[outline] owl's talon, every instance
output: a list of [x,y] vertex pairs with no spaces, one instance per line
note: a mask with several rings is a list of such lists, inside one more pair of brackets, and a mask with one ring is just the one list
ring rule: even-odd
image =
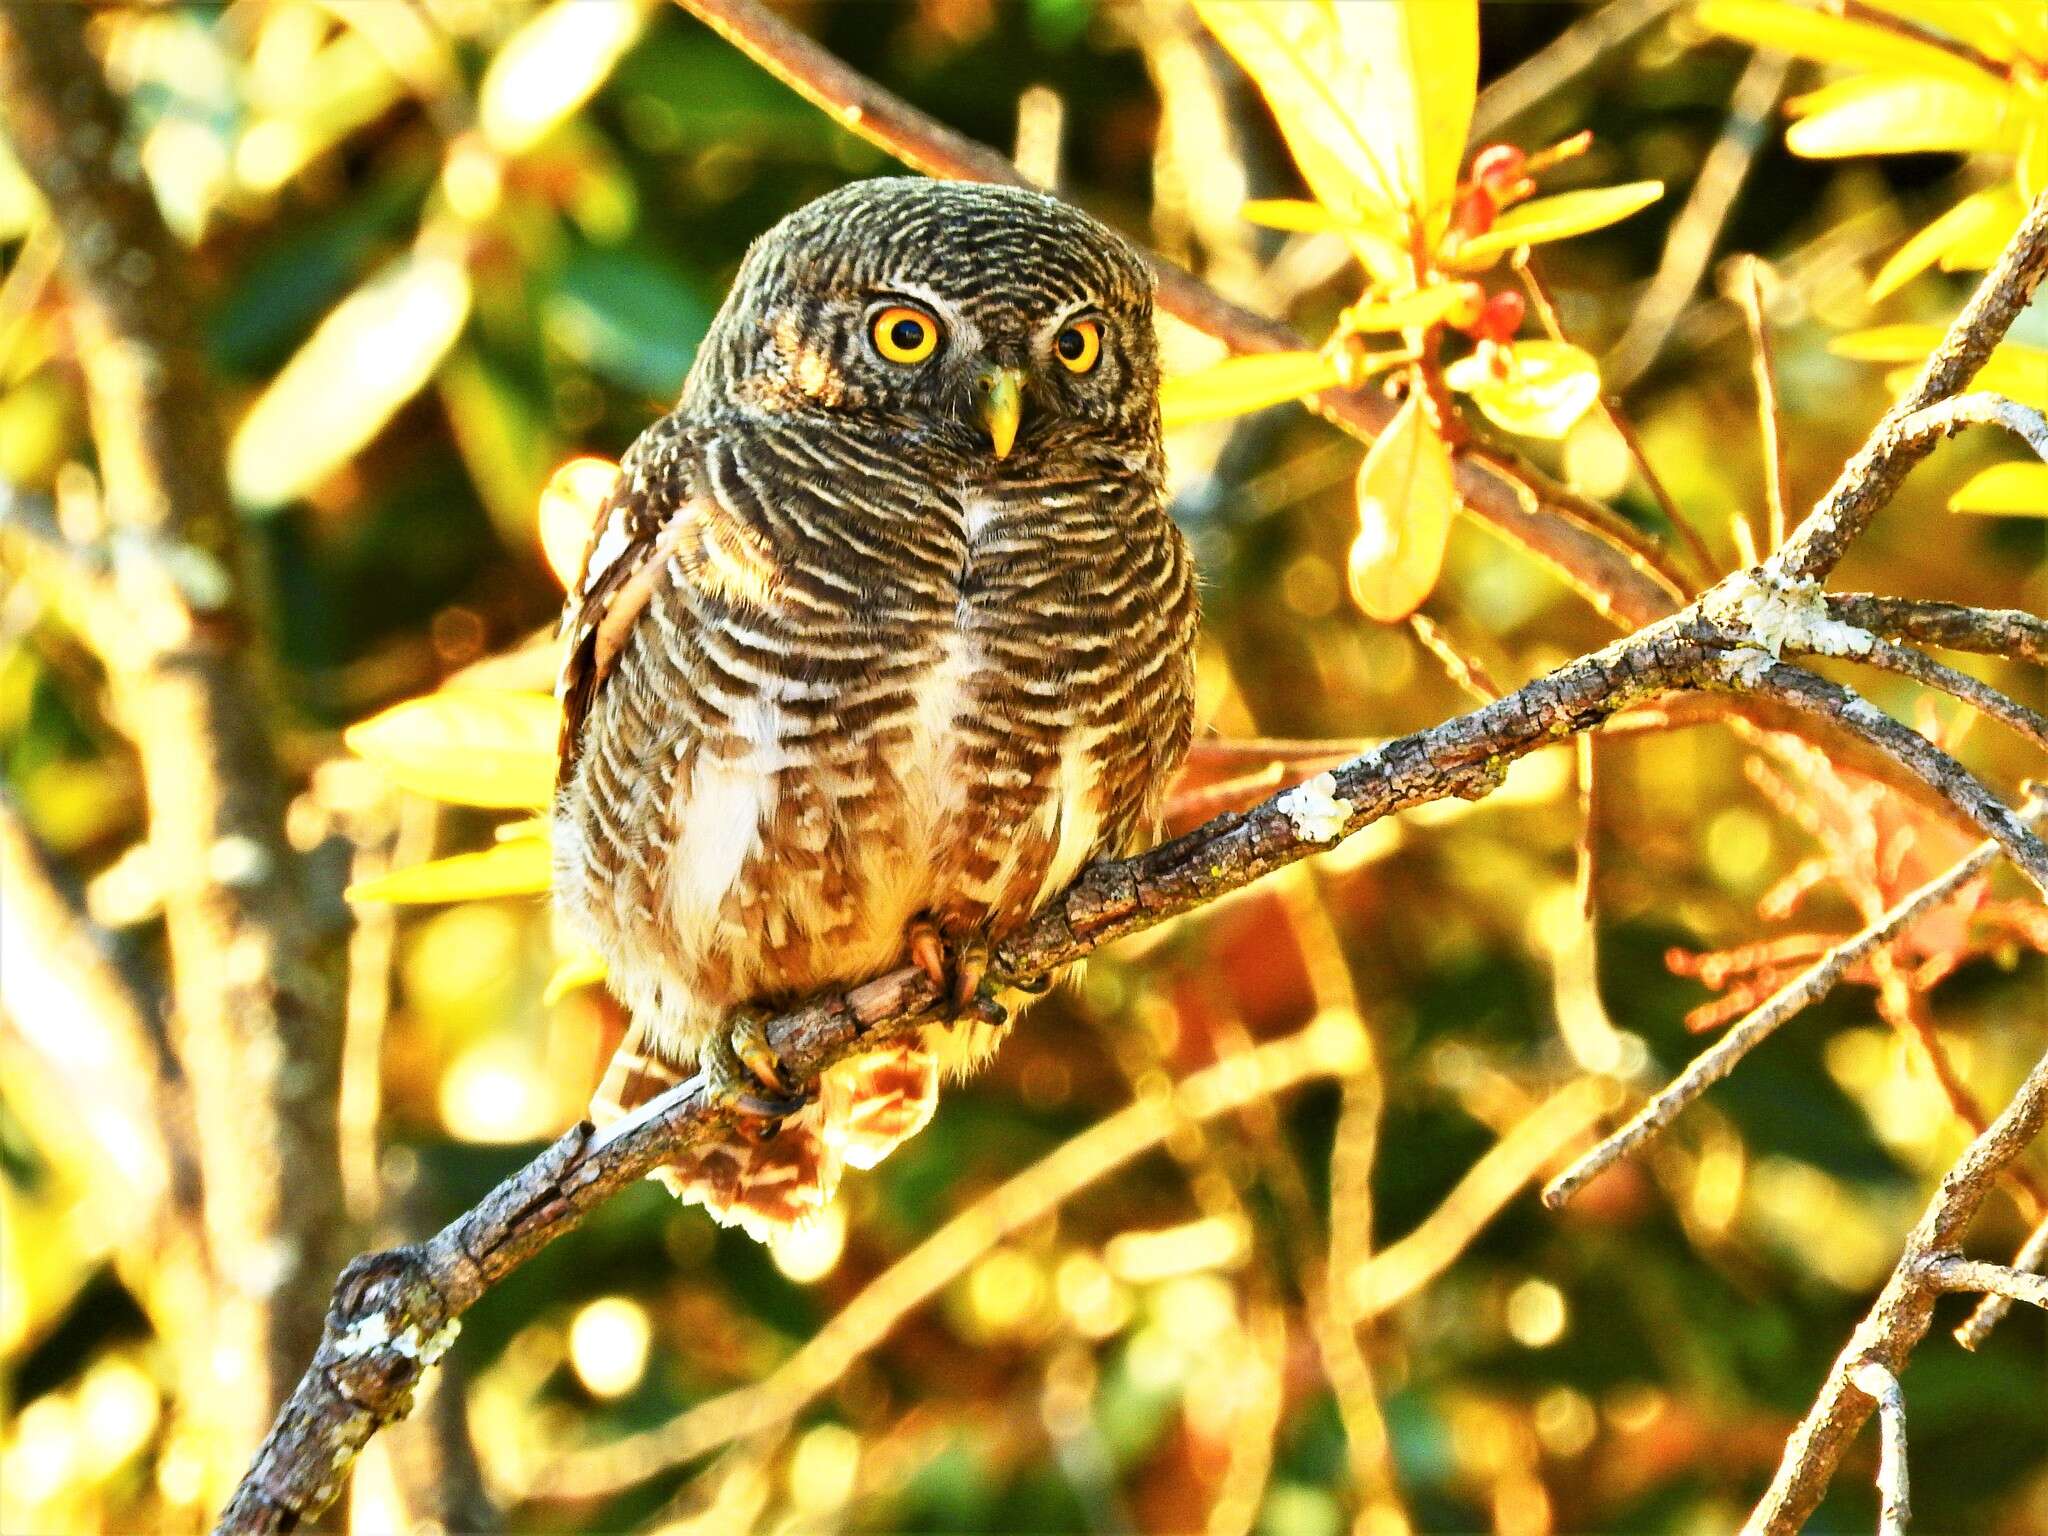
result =
[[979,992],[962,1006],[956,1015],[954,1022],[970,1022],[994,1029],[1000,1029],[1010,1022],[1010,1010],[993,997]]
[[907,933],[907,948],[910,961],[924,972],[935,987],[946,987],[948,969],[945,945],[935,925],[927,919],[919,918],[910,923]]
[[713,1032],[704,1047],[701,1061],[713,1099],[745,1120],[760,1123],[765,1133],[772,1133],[774,1125],[804,1107],[806,1096],[791,1093],[780,1061],[765,1034],[766,1015],[757,1010],[743,1009],[733,1015],[729,1029]]

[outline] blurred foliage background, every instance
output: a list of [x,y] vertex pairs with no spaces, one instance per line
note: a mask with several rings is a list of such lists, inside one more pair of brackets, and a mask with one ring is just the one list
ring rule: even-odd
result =
[[[353,1529],[1374,1532],[1724,1531],[1737,1524],[1939,1172],[1969,1136],[1919,1049],[1857,984],[1793,1024],[1652,1149],[1552,1216],[1530,1190],[1586,1145],[1600,1102],[1569,1097],[1588,1030],[1647,1088],[1701,1047],[1686,1021],[1745,968],[1688,959],[1803,934],[1843,934],[1967,845],[1924,812],[1784,739],[1708,724],[1604,740],[1589,826],[1569,745],[1532,757],[1483,805],[1434,807],[1105,955],[1031,1014],[993,1065],[802,1241],[766,1251],[643,1186],[518,1273],[472,1313],[426,1408],[366,1455],[353,1488]],[[331,875],[326,914],[351,967],[342,1116],[352,1248],[420,1232],[452,1216],[579,1114],[619,1022],[601,988],[542,998],[554,962],[544,903],[519,899],[344,919],[340,881],[486,843],[485,822],[399,793],[338,749],[342,726],[470,670],[541,687],[560,589],[541,557],[534,506],[553,466],[579,452],[614,457],[670,402],[749,239],[810,196],[892,167],[674,7],[647,2],[241,1],[105,10],[94,30],[157,204],[190,251],[291,771],[291,836]],[[1822,490],[1888,401],[1882,369],[1829,351],[1845,329],[1951,317],[1969,280],[1931,273],[1873,308],[1867,280],[1905,237],[1988,175],[1963,157],[1797,160],[1741,46],[1709,36],[1681,6],[1622,0],[1641,25],[1479,135],[1534,149],[1590,127],[1595,142],[1564,182],[1666,181],[1661,204],[1539,260],[1570,338],[1605,360],[1660,476],[1724,569],[1765,493],[1734,253],[1763,258],[1795,514]],[[1357,291],[1341,241],[1244,224],[1241,201],[1301,192],[1258,97],[1176,0],[921,0],[784,9],[849,63],[966,133],[1009,150],[1119,229],[1319,336]],[[167,1358],[116,1259],[102,1191],[63,1145],[75,1118],[13,1039],[0,1054],[0,1353],[6,1364],[0,1526],[11,1532],[177,1529],[201,1525],[245,1449],[197,1442]],[[1471,702],[1413,630],[1366,621],[1345,593],[1358,445],[1291,405],[1175,434],[1175,493],[1205,581],[1204,722],[1222,737],[1377,738],[1437,721]],[[131,967],[147,974],[162,948],[133,760],[102,710],[91,660],[25,582],[0,601],[0,764],[9,793]],[[2048,1528],[2048,1327],[2023,1307],[1973,1356],[1936,1331],[1906,1374],[1919,1528],[2013,1534]],[[68,503],[92,494],[78,360],[39,200],[0,159],[0,478]],[[2042,523],[1947,513],[1946,493],[2007,449],[1968,440],[1934,459],[1852,555],[1838,586],[2044,610]],[[1612,636],[1584,601],[1521,552],[1462,522],[1427,614],[1507,687]],[[1995,1110],[2041,1045],[2041,925],[1999,876],[2016,916],[1977,927],[1937,989],[1914,996],[1960,1087]],[[1309,1082],[1197,1122],[1167,1110],[1170,1083],[1293,1039]],[[1532,456],[1652,530],[1661,517],[1598,413]],[[2020,747],[1888,677],[1856,682],[2003,783],[2033,768]],[[1483,7],[1481,84],[1504,79],[1598,8],[1538,3]],[[1812,1528],[1871,1529],[1868,1441]],[[1986,1253],[2009,1254],[2041,1211],[2024,1190],[1979,1223]],[[1966,665],[2041,708],[2039,673],[1974,658]],[[1199,367],[1217,346],[1168,324],[1169,364]],[[1592,850],[1590,926],[1578,882],[1582,834]],[[2039,304],[2015,338],[2048,345]]]

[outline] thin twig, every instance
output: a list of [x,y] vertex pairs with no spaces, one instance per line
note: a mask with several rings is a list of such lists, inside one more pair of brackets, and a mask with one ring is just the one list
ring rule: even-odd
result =
[[1619,0],[1591,11],[1545,47],[1485,88],[1477,99],[1470,131],[1472,142],[1484,144],[1509,123],[1555,93],[1614,50],[1678,7],[1680,0]]
[[1830,617],[1884,637],[1955,650],[1998,656],[2048,665],[2048,620],[2022,610],[1983,609],[1950,603],[1875,595],[1829,593],[1823,598]]
[[2048,1277],[2025,1269],[1965,1258],[1958,1255],[1947,1255],[1930,1260],[1925,1268],[1926,1277],[1941,1290],[1985,1293],[2025,1302],[2048,1311]]
[[[1615,394],[1604,388],[1596,399],[1603,415],[1623,443],[1643,481],[1671,529],[1682,537],[1701,581],[1710,581],[1718,568],[1699,533],[1671,495],[1653,466],[1634,423]],[[1525,247],[1513,259],[1531,303],[1551,340],[1568,342],[1555,301]]]
[[[1964,1323],[1955,1330],[1954,1335],[1963,1348],[1973,1351],[1980,1347],[2010,1307],[2012,1297],[1994,1292],[1987,1294]],[[2048,1219],[2036,1225],[2016,1254],[2010,1267],[2015,1271],[2038,1275],[2048,1266]]]
[[1778,1471],[1744,1527],[1745,1536],[1795,1536],[1820,1502],[1839,1460],[1870,1411],[1872,1400],[1850,1382],[1853,1371],[1874,1359],[1896,1375],[1931,1323],[1936,1292],[1924,1272],[1930,1256],[1953,1252],[1972,1218],[2007,1167],[2039,1133],[2048,1115],[2048,1055],[2042,1056],[1992,1125],[1972,1143],[1950,1168],[1909,1237],[1890,1278],[1836,1360],[1813,1406],[1789,1439]]
[[1914,416],[1954,395],[1975,376],[2032,297],[2048,268],[2048,191],[2034,203],[1997,262],[1992,266],[1913,382],[1888,411],[1862,448],[1846,463],[1837,480],[1773,559],[1788,577],[1815,580],[1828,574],[1881,506],[1887,504],[1910,469],[1932,449],[1935,438],[1908,426]]
[[1734,285],[1749,328],[1768,514],[1766,553],[1772,553],[1783,544],[1788,529],[1787,514],[1788,500],[1774,361],[1763,297],[1760,260],[1752,254],[1745,260],[1742,278]]
[[1452,682],[1482,704],[1500,698],[1502,690],[1479,659],[1461,648],[1441,626],[1419,611],[1410,616],[1410,624],[1419,641],[1439,660]]
[[2048,717],[2012,699],[1978,679],[1942,663],[1913,648],[1888,641],[1880,641],[1855,658],[1863,664],[1899,674],[1965,702],[1988,717],[2000,721],[2048,752]]
[[1706,157],[1685,204],[1672,223],[1658,271],[1638,303],[1628,327],[1603,360],[1601,372],[1607,387],[1622,394],[1651,368],[1700,283],[1755,158],[1771,130],[1772,110],[1784,86],[1791,62],[1785,55],[1760,50],[1753,56],[1733,91],[1722,132]]
[[1869,1360],[1856,1367],[1851,1378],[1855,1387],[1876,1402],[1880,1418],[1880,1456],[1876,1482],[1880,1497],[1879,1536],[1904,1536],[1910,1519],[1910,1507],[1904,1398],[1895,1375],[1880,1361]]
[[[1715,1083],[1725,1078],[1748,1052],[1792,1018],[1828,994],[1856,964],[1897,937],[1989,868],[2002,851],[1998,842],[1986,841],[1960,862],[1920,887],[1855,935],[1832,948],[1724,1034],[1647,1103],[1625,1125],[1572,1164],[1542,1191],[1545,1205],[1560,1208],[1601,1172],[1634,1152],[1662,1130]],[[2043,808],[2038,802],[2029,805],[2026,815],[2038,816]]]

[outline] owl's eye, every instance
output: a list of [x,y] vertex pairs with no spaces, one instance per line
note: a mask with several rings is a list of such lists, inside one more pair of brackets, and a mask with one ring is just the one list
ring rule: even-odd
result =
[[883,358],[897,364],[914,365],[930,357],[939,343],[939,326],[932,317],[914,308],[898,305],[883,309],[874,317],[871,333],[874,345]]
[[1077,375],[1089,373],[1096,365],[1101,353],[1101,325],[1091,318],[1072,322],[1061,330],[1055,340],[1054,349],[1064,367]]

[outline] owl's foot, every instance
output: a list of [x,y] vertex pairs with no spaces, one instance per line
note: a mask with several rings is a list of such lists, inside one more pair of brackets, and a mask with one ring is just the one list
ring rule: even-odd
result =
[[731,1015],[726,1029],[714,1032],[700,1051],[700,1066],[706,1073],[712,1097],[747,1121],[759,1122],[765,1132],[804,1106],[805,1096],[791,1092],[779,1058],[764,1031],[769,1015],[760,1009],[742,1008]]
[[983,984],[989,969],[991,950],[987,937],[977,932],[956,941],[946,939],[932,920],[919,916],[907,928],[906,942],[909,959],[942,991],[953,1017],[985,1017],[984,1005],[997,1006],[985,995]]

